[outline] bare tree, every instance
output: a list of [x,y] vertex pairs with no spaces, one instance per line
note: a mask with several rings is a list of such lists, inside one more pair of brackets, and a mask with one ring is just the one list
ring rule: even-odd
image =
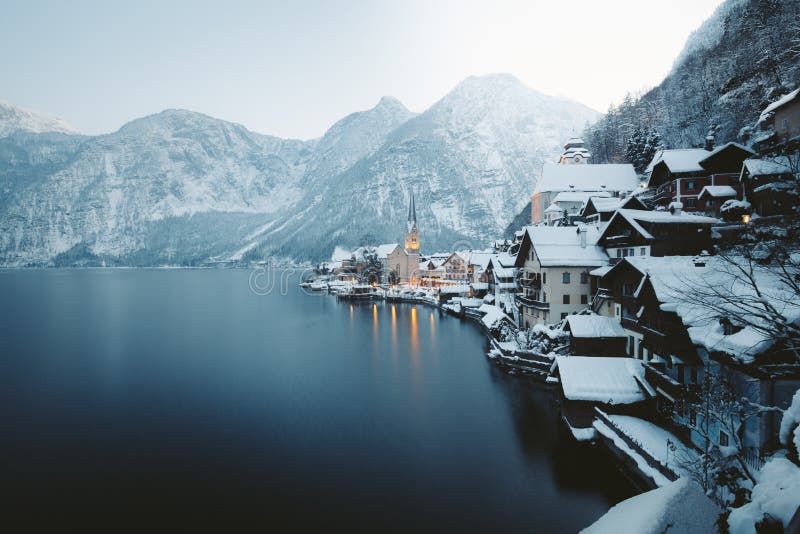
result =
[[794,363],[800,363],[800,281],[800,252],[786,248],[790,244],[774,240],[769,242],[759,241],[758,233],[754,233],[752,242],[737,247],[731,251],[719,254],[712,259],[715,272],[701,280],[688,279],[684,281],[685,287],[676,289],[679,301],[694,306],[706,314],[706,319],[717,319],[728,336],[747,327],[756,333],[754,345],[746,348],[745,353],[767,344],[771,345],[774,357]]

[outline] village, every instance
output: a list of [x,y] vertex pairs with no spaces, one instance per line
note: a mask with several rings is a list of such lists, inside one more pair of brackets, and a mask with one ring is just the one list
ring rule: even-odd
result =
[[[327,292],[345,300],[417,302],[478,324],[487,332],[488,358],[511,373],[546,384],[557,398],[564,429],[575,440],[604,447],[642,492],[659,491],[656,506],[672,507],[678,494],[696,512],[675,520],[700,525],[716,524],[720,517],[737,533],[748,525],[800,529],[798,447],[800,443],[800,226],[800,88],[765,107],[749,138],[717,145],[711,134],[702,148],[659,148],[642,174],[629,163],[595,164],[581,137],[569,138],[558,161],[544,165],[531,197],[530,224],[482,249],[421,253],[425,230],[418,226],[414,193],[410,190],[404,243],[366,245],[317,266],[316,276],[300,284],[310,292]],[[618,520],[630,520],[644,495],[623,502],[595,525],[600,532]],[[777,497],[783,491],[792,496],[788,501]],[[699,484],[685,487],[687,477]]]

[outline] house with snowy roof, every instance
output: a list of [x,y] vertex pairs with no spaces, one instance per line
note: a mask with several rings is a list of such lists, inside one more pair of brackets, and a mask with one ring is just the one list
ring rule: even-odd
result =
[[622,193],[628,194],[640,187],[640,182],[632,165],[628,164],[566,165],[546,163],[543,167],[542,172],[531,199],[532,203],[531,211],[532,225],[542,223],[545,219],[545,210],[553,204],[556,196],[563,192],[584,192],[604,193],[618,197]]
[[673,202],[682,202],[685,212],[704,211],[698,204],[698,195],[704,186],[730,186],[739,192],[739,182],[738,177],[744,160],[755,155],[754,151],[737,143],[730,142],[716,148],[709,145],[705,148],[661,150],[657,152],[646,171],[648,178],[648,188],[654,191],[653,198],[657,205],[666,206]]
[[800,148],[800,87],[770,103],[761,113],[757,126],[761,130],[754,140],[754,145],[761,154],[772,156],[796,153]]
[[[657,393],[657,412],[663,416],[657,422],[702,448],[706,441],[697,430],[704,421],[698,407],[700,393],[706,382],[725,376],[737,398],[744,397],[759,405],[785,407],[800,384],[800,365],[774,337],[758,326],[772,313],[778,313],[791,323],[800,325],[800,304],[774,271],[739,257],[700,256],[628,257],[603,274],[593,308],[606,316],[612,308],[629,338],[629,354],[644,362],[645,376]],[[760,454],[777,446],[779,419],[770,411],[742,423],[737,439]],[[709,419],[708,424],[716,443],[724,446],[735,441],[733,437]],[[742,323],[742,310],[751,310],[747,314],[747,324]],[[758,283],[758,293],[750,283],[751,277]]]
[[589,305],[592,289],[588,272],[592,269],[608,264],[608,257],[602,248],[596,244],[600,231],[596,226],[582,226],[575,227],[530,226],[525,228],[525,234],[516,258],[516,266],[521,270],[520,283],[522,291],[517,294],[517,304],[521,312],[521,323],[526,329],[534,325],[555,322],[584,309]]
[[649,211],[622,209],[617,210],[603,228],[598,238],[597,244],[604,249],[610,258],[612,263],[629,256],[661,256],[695,254],[712,249],[711,228],[721,222],[716,218],[683,213],[680,205],[675,203],[670,211]]
[[628,196],[624,198],[614,198],[591,196],[587,201],[580,214],[588,223],[594,223],[607,222],[618,209],[628,209],[650,211],[638,196]]
[[587,356],[600,356],[619,357],[626,356],[628,338],[619,321],[611,317],[592,313],[590,314],[579,314],[567,316],[563,330],[569,334],[570,343],[569,348],[571,354]]
[[737,199],[740,195],[735,188],[728,185],[715,185],[711,186],[704,186],[697,198],[697,209],[715,216],[719,216],[721,207],[726,201]]
[[750,203],[754,211],[763,216],[789,214],[798,203],[798,198],[795,192],[797,187],[792,171],[792,162],[790,158],[782,155],[758,159],[752,158],[744,161],[740,173],[739,179],[743,193],[742,199]]
[[557,392],[562,420],[577,440],[589,440],[595,437],[593,426],[596,407],[607,413],[632,415],[641,417],[649,416],[655,392],[645,379],[645,373],[641,361],[630,358],[572,356],[556,356],[553,372],[548,382],[557,384]]

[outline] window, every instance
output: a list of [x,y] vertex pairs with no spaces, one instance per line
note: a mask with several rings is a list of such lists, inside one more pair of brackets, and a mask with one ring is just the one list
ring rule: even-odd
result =
[[641,247],[640,250],[640,256],[645,256],[646,254],[646,247]]
[[563,300],[563,304],[570,304],[570,295],[563,295],[562,300]]
[[634,248],[630,248],[629,251],[629,256],[635,256],[635,250]]
[[543,272],[542,275],[542,284],[546,284],[546,272]]
[[628,255],[628,250],[630,249],[624,248],[626,249],[622,249],[622,257],[627,257]]
[[628,354],[632,356],[634,355],[635,345],[634,337],[632,336],[628,336]]
[[562,273],[562,282],[565,284],[569,284],[570,282],[570,274],[569,272],[566,272]]
[[689,410],[689,421],[691,425],[696,427],[697,425],[697,413],[696,411],[692,406]]
[[686,200],[686,206],[690,208],[695,208],[697,204],[697,199],[695,198],[690,198]]
[[585,284],[588,283],[588,279],[589,277],[587,272],[581,272],[580,275],[580,282],[581,284]]
[[687,189],[690,190],[694,190],[695,188],[695,182],[693,181],[688,181],[687,185]]
[[729,437],[724,431],[720,431],[719,440],[719,445],[722,446],[728,446],[729,444]]
[[616,252],[616,256],[617,258],[621,258],[622,256],[622,251],[621,249],[617,249]]
[[588,295],[584,294],[582,294],[581,297],[581,304],[588,304]]
[[783,118],[781,121],[781,130],[783,131],[787,131],[789,128],[789,119],[787,118]]
[[698,381],[698,371],[697,367],[691,367],[690,370],[690,380],[691,382],[696,384]]

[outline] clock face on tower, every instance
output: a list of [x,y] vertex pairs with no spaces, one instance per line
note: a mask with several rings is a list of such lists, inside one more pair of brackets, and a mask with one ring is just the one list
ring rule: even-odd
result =
[[576,154],[574,157],[574,160],[579,163],[582,158],[580,154]]

